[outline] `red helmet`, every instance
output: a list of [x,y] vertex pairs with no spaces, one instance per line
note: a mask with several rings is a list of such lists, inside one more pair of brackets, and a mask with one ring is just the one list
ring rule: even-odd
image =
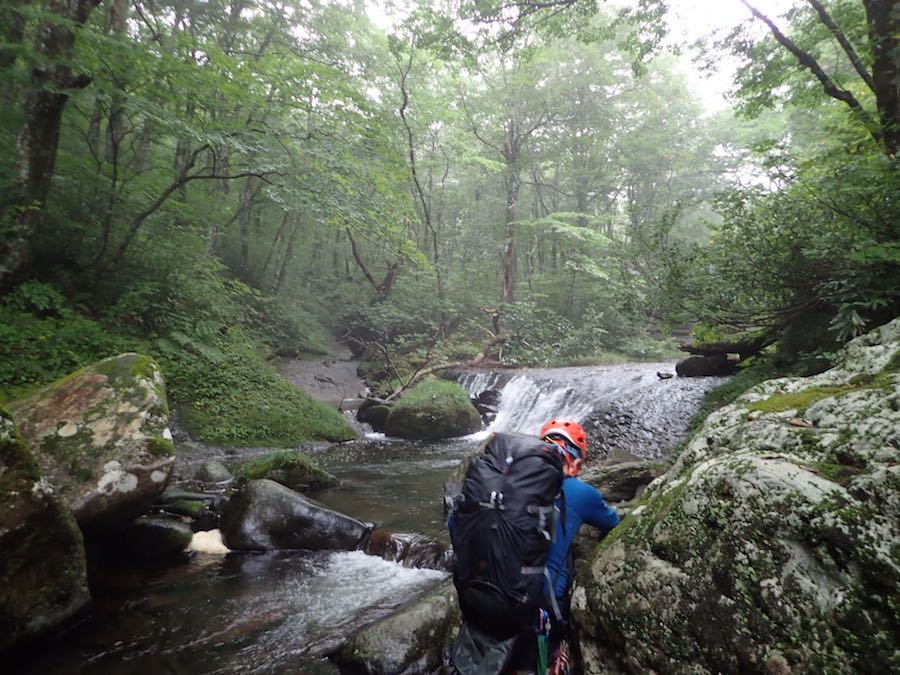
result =
[[561,452],[566,462],[568,475],[577,475],[583,462],[587,460],[587,435],[579,424],[571,420],[561,419],[553,419],[543,425],[539,434],[542,439],[551,441],[558,445],[563,452]]

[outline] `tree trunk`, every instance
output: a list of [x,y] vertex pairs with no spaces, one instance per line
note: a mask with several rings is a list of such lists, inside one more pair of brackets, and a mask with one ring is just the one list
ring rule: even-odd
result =
[[278,295],[282,289],[287,275],[288,266],[294,255],[295,242],[300,226],[299,217],[295,217],[295,221],[289,237],[284,255],[273,289],[274,294]]
[[24,121],[18,137],[15,173],[0,209],[0,291],[10,286],[30,256],[30,242],[39,226],[54,170],[63,111],[69,95],[65,90],[85,87],[90,81],[88,77],[76,75],[66,64],[72,61],[77,27],[85,23],[100,0],[48,0],[47,11],[54,16],[40,25],[36,32],[36,50],[38,57],[31,71],[31,88],[24,106]]
[[501,301],[508,304],[515,302],[516,272],[516,236],[515,211],[519,190],[519,179],[516,169],[512,168],[508,173],[507,182],[507,198],[505,220],[505,229],[506,241],[503,260],[503,283],[501,297]]
[[867,18],[869,38],[873,56],[872,72],[885,152],[889,157],[894,158],[900,148],[900,7],[897,0],[864,0]]

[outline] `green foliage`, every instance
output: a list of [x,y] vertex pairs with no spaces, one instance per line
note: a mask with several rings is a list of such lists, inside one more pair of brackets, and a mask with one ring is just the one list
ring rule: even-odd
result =
[[471,403],[468,394],[457,383],[435,378],[430,378],[424,380],[402,394],[399,400],[394,404],[393,408],[402,410],[408,408],[420,408],[424,406],[437,406],[443,403],[447,403],[458,406],[462,406]]
[[[64,305],[55,306],[53,317],[25,312],[5,304],[0,309],[0,344],[4,345],[0,353],[0,396],[9,399],[19,398],[37,387],[54,381],[94,361],[138,348],[139,341],[110,329],[106,326],[87,318]],[[9,297],[21,297],[18,291]],[[38,298],[53,297],[43,293]],[[16,302],[14,306],[23,307],[22,302]],[[42,304],[35,304],[35,308],[40,310]]]
[[182,412],[184,423],[199,437],[208,441],[234,445],[292,446],[307,440],[347,440],[355,436],[340,413],[328,406],[318,402],[281,378],[255,349],[253,344],[241,331],[233,330],[211,343],[217,354],[214,359],[198,350],[193,355],[181,347],[173,349],[170,344],[162,348],[160,360],[168,377],[170,396]]
[[325,483],[333,482],[335,480],[333,476],[319,467],[308,455],[294,451],[285,450],[274,453],[243,463],[236,472],[240,477],[247,480],[270,478],[272,473],[278,471],[285,471],[290,472],[294,482]]

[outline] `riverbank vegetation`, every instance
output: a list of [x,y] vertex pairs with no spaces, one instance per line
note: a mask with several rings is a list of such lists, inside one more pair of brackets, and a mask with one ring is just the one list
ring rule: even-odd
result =
[[0,210],[0,392],[9,399],[103,356],[136,348],[160,360],[180,417],[202,437],[218,442],[288,444],[315,437],[337,439],[350,435],[340,419],[283,383],[266,362],[271,355],[327,351],[333,338],[348,340],[372,379],[391,391],[419,370],[457,362],[539,365],[595,362],[615,352],[630,358],[670,356],[678,336],[757,344],[765,373],[823,369],[839,343],[896,315],[900,306],[897,16],[875,2],[798,3],[785,17],[748,10],[744,21],[694,47],[708,64],[730,58],[739,64],[732,108],[709,113],[687,69],[703,67],[673,54],[662,2],[624,11],[593,2],[424,4],[390,20],[363,3],[77,0],[61,5],[19,0],[0,7],[0,129]]

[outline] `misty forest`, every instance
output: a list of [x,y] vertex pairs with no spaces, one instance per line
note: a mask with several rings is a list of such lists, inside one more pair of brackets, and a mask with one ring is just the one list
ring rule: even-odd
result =
[[895,0],[433,0],[3,0],[0,7],[0,500],[0,655],[25,673],[136,672],[432,673],[447,668],[460,620],[444,511],[490,432],[534,434],[551,417],[577,419],[590,437],[583,479],[601,491],[624,519],[608,536],[576,538],[570,672],[889,672],[900,668],[900,98],[900,4]]

